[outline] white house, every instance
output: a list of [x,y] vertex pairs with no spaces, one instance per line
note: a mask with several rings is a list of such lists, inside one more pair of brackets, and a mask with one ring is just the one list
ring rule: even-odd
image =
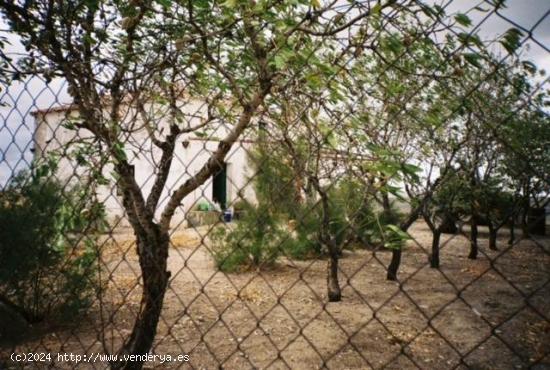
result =
[[[240,199],[253,201],[255,197],[250,179],[253,175],[248,158],[253,145],[252,134],[245,132],[244,138],[236,142],[226,157],[225,169],[187,196],[173,218],[172,227],[186,226],[186,213],[199,203],[220,204],[222,208],[230,206]],[[91,133],[83,129],[76,130],[66,128],[66,123],[79,116],[74,106],[59,106],[48,109],[37,110],[32,113],[35,118],[36,126],[34,137],[35,149],[35,160],[49,153],[62,152],[57,177],[63,181],[75,183],[86,177],[86,167],[76,165],[78,161],[68,154],[78,146],[79,140],[92,138]],[[171,193],[181,184],[200,169],[217,147],[220,139],[227,130],[223,124],[218,124],[207,136],[190,133],[181,136],[178,141],[171,170],[160,200],[156,216],[159,216]],[[156,166],[161,156],[161,150],[154,145],[149,132],[144,128],[136,128],[126,139],[126,155],[135,168],[135,177],[145,196],[149,194],[154,182]],[[128,226],[125,216],[121,198],[117,191],[110,164],[103,167],[103,174],[109,181],[109,185],[101,185],[97,191],[98,199],[104,203],[109,220],[113,225]],[[200,111],[202,103],[190,101],[188,109],[190,113]]]

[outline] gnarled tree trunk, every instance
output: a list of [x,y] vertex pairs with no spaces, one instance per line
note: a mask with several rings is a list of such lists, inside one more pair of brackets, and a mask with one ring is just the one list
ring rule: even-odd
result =
[[451,215],[447,213],[445,213],[442,220],[441,224],[439,228],[440,228],[441,233],[450,234],[456,234],[458,231],[458,227],[457,227],[455,218]]
[[315,179],[315,187],[320,195],[323,208],[323,230],[321,230],[321,237],[322,241],[326,246],[329,253],[329,257],[327,273],[327,294],[329,302],[336,302],[341,300],[341,291],[338,279],[338,261],[340,253],[335,237],[332,236],[330,230],[330,209],[328,196],[325,191],[321,188],[317,179]]
[[[126,341],[119,352],[119,357],[125,355],[142,355],[147,354],[152,346],[161,312],[164,298],[170,275],[167,269],[167,264],[169,241],[169,235],[167,231],[161,231],[159,226],[151,222],[152,233],[148,233],[143,230],[136,234],[137,247],[143,282],[143,286],[140,306],[131,335]],[[143,363],[138,356],[136,361],[119,361],[111,364],[111,369],[138,370],[142,368]]]
[[478,235],[477,218],[475,214],[471,219],[470,243],[470,251],[468,257],[470,259],[477,259],[478,251]]
[[[387,280],[391,280],[393,281],[397,280],[397,273],[400,265],[401,259],[401,249],[392,249],[392,258],[389,266],[388,267],[387,276]],[[382,193],[382,202],[383,212],[389,217],[392,211],[390,201],[387,193]]]
[[491,221],[490,220],[488,225],[489,231],[489,248],[492,250],[498,250],[497,247],[497,237],[498,229],[493,225]]
[[402,252],[401,248],[397,249],[393,249],[392,252],[392,258],[389,266],[388,267],[387,276],[387,280],[389,280],[393,281],[397,280],[397,273],[400,265]]
[[328,298],[329,302],[337,302],[341,300],[341,289],[338,280],[338,251],[334,242],[335,241],[329,241],[332,245],[329,251],[330,257],[328,262],[327,281],[327,290]]

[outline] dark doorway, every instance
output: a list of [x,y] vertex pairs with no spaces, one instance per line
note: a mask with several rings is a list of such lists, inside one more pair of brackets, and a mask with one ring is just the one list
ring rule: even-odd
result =
[[213,201],[219,203],[222,209],[225,210],[227,203],[227,166],[224,162],[222,169],[218,173],[214,175],[213,179],[212,190],[212,197]]

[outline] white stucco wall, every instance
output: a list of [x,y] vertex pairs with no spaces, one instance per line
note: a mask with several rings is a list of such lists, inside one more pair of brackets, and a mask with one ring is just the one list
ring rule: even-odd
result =
[[[80,181],[86,176],[87,167],[78,166],[75,160],[66,155],[74,147],[67,144],[78,138],[90,138],[92,134],[82,129],[77,131],[64,128],[61,123],[67,120],[67,117],[77,118],[77,113],[61,109],[56,109],[46,112],[38,112],[34,114],[36,119],[35,146],[35,158],[39,158],[49,153],[57,152],[62,153],[56,177],[70,184]],[[200,169],[208,160],[226,131],[225,127],[218,127],[210,132],[208,137],[200,138],[193,134],[181,135],[176,145],[174,160],[155,215],[158,219],[169,198],[170,194]],[[146,198],[149,194],[156,176],[155,169],[161,157],[161,150],[154,146],[146,130],[142,128],[129,136],[125,150],[130,163],[135,166],[135,177]],[[249,167],[247,151],[251,149],[252,143],[248,141],[239,141],[232,148],[226,157],[227,169],[227,198],[229,206],[243,197],[251,201],[256,199],[249,179],[253,174]],[[109,185],[99,187],[97,193],[106,208],[110,222],[119,226],[128,226],[120,197],[117,192],[111,164],[103,168],[103,174],[109,181]],[[185,214],[202,199],[212,202],[212,177],[186,197],[174,216],[172,227],[185,226]],[[200,110],[195,106],[190,106],[190,110]]]

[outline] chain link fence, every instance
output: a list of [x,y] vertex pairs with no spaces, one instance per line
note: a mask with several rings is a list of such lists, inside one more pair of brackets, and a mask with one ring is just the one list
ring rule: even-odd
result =
[[550,150],[547,79],[550,8],[545,2],[463,1],[224,1],[0,1],[1,26],[0,95],[0,369],[102,369],[179,368],[208,369],[550,369],[550,243],[547,234]]

